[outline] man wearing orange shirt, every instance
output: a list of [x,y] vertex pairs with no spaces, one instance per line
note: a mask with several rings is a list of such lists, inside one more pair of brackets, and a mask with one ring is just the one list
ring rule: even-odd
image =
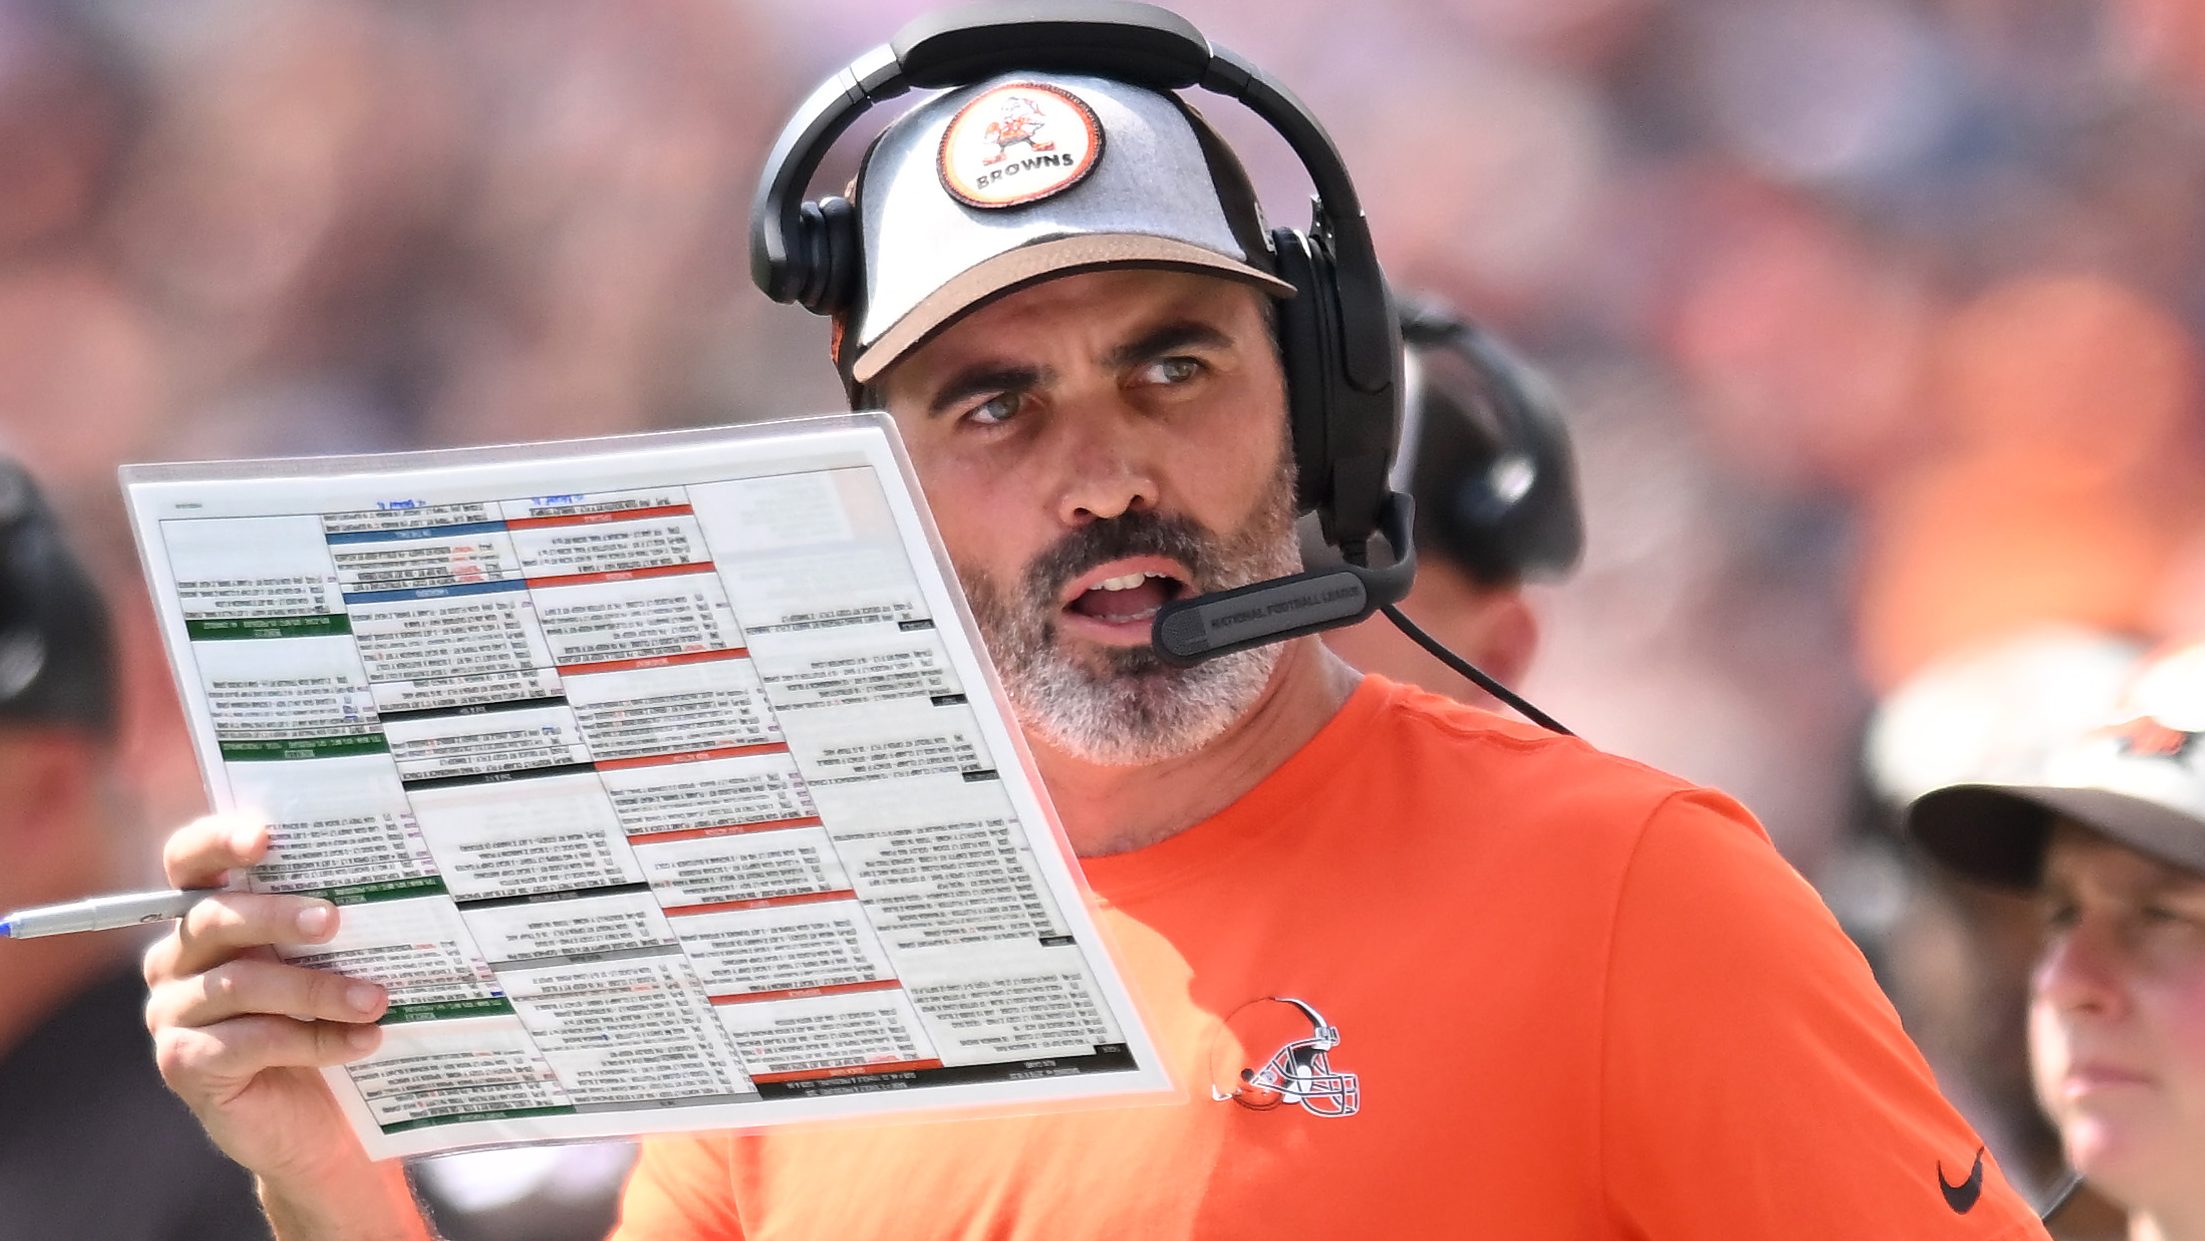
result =
[[[1175,96],[1107,74],[1025,71],[999,45],[962,86],[919,105],[874,143],[858,176],[855,215],[857,297],[836,307],[835,355],[854,394],[893,413],[1061,820],[1184,1099],[1165,1105],[861,1128],[648,1139],[617,1238],[1657,1238],[2041,1237],[2033,1218],[1935,1087],[1849,942],[1747,814],[1728,799],[1564,738],[1354,671],[1306,635],[1182,667],[1161,657],[1151,622],[1175,600],[1272,581],[1298,568],[1295,514],[1311,493],[1297,385],[1323,382],[1283,296],[1319,296],[1285,239],[1265,239],[1246,180],[1217,136]],[[224,1149],[255,1172],[282,1237],[422,1237],[398,1174],[365,1161],[315,1071],[374,1047],[381,992],[258,957],[265,944],[329,936],[336,911],[315,900],[235,894],[204,902],[146,961],[162,1069]],[[171,880],[201,885],[266,848],[259,828],[209,819],[171,838]],[[997,124],[1022,115],[1013,161]]]

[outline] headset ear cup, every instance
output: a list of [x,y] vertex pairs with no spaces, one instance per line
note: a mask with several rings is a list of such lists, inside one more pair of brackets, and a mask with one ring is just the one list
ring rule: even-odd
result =
[[816,314],[831,315],[846,310],[854,303],[858,285],[857,270],[860,260],[855,207],[845,198],[837,196],[803,203],[799,209],[798,236],[794,254],[802,257],[789,274],[796,302]]
[[1500,340],[1437,302],[1411,301],[1402,314],[1403,335],[1423,369],[1414,469],[1404,482],[1419,499],[1418,525],[1431,542],[1479,579],[1496,583],[1566,573],[1581,556],[1584,538],[1569,431],[1559,397],[1542,375]]
[[1467,528],[1479,530],[1498,558],[1497,571],[1508,576],[1555,575],[1567,572],[1581,557],[1584,538],[1571,444],[1559,397],[1540,373],[1491,336],[1472,325],[1465,328],[1461,344],[1481,375],[1499,435],[1493,456],[1457,493],[1458,514]]
[[858,214],[853,201],[841,196],[831,196],[819,202],[820,251],[822,267],[819,304],[810,308],[821,314],[853,313],[862,297],[862,239],[859,234]]
[[1327,395],[1327,347],[1322,326],[1329,313],[1318,304],[1324,299],[1309,239],[1297,229],[1279,228],[1270,235],[1277,275],[1295,288],[1295,296],[1276,303],[1280,354],[1286,383],[1291,434],[1297,469],[1297,506],[1302,511],[1317,510],[1330,538],[1331,476]]
[[791,299],[808,310],[818,313],[826,269],[825,228],[819,203],[806,200],[798,209],[796,236],[792,240],[788,262],[787,285]]
[[[1400,379],[1374,393],[1354,390],[1348,377],[1341,288],[1324,238],[1282,228],[1271,234],[1279,276],[1295,286],[1296,296],[1280,304],[1280,337],[1296,453],[1299,506],[1317,513],[1324,538],[1335,545],[1360,544],[1376,531],[1390,490],[1386,478],[1401,415],[1396,405]],[[1380,284],[1381,305],[1369,311],[1393,321]],[[1392,351],[1398,367],[1399,347],[1397,339]]]

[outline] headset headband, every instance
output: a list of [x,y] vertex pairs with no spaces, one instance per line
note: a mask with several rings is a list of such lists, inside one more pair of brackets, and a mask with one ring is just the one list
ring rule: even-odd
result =
[[22,464],[0,456],[0,722],[71,725],[99,735],[111,735],[115,720],[115,656],[108,610],[93,579],[64,542],[58,521]]
[[[1182,17],[1156,6],[1118,0],[1089,0],[1061,6],[1060,16],[1038,17],[1031,3],[987,3],[929,15],[905,25],[889,42],[859,57],[812,93],[784,129],[768,157],[752,209],[751,263],[754,280],[775,301],[799,301],[804,275],[791,257],[791,239],[799,234],[805,191],[835,140],[866,111],[913,88],[938,89],[964,85],[997,72],[1019,69],[1089,73],[1161,91],[1198,87],[1240,101],[1280,135],[1299,159],[1315,189],[1313,230],[1330,240],[1343,305],[1382,308],[1388,304],[1369,229],[1344,163],[1327,132],[1291,92],[1235,53],[1212,44]],[[1391,385],[1395,363],[1392,327],[1384,313],[1346,315],[1341,328],[1346,379],[1358,391],[1376,393]]]

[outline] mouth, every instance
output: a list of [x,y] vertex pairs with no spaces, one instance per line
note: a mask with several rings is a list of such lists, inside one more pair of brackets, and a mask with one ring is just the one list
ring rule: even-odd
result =
[[1083,639],[1111,646],[1138,646],[1150,643],[1152,621],[1161,607],[1193,593],[1190,569],[1166,557],[1142,556],[1109,561],[1076,578],[1060,596],[1057,620],[1065,632]]
[[2148,1087],[2154,1084],[2152,1076],[2138,1071],[2095,1062],[2086,1062],[2073,1065],[2061,1079],[2060,1092],[2070,1099],[2116,1090]]

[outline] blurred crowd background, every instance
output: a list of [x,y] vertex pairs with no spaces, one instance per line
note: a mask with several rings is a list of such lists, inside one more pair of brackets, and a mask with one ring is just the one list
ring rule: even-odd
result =
[[[1594,742],[1738,794],[1897,979],[1926,951],[1904,933],[1916,898],[1874,840],[1884,813],[1860,756],[1874,706],[1936,659],[2035,623],[2064,622],[2145,639],[2205,628],[2205,3],[2192,0],[1660,0],[1184,0],[1175,7],[1298,90],[1342,146],[1395,282],[1448,295],[1551,372],[1571,408],[1591,549],[1578,576],[1537,596],[1549,630],[1528,694]],[[753,291],[745,253],[749,199],[771,136],[815,82],[928,6],[915,0],[162,0],[0,0],[0,443],[40,472],[123,606],[129,768],[141,781],[148,842],[204,805],[122,517],[114,467],[132,461],[431,447],[705,424],[838,408],[822,323]],[[1247,154],[1276,222],[1304,223],[1307,189],[1284,147],[1228,102],[1204,109]],[[1901,1006],[1941,1068],[1971,1069],[1938,1041],[1938,1000],[1901,991]],[[836,186],[854,164],[860,136],[822,180]]]

